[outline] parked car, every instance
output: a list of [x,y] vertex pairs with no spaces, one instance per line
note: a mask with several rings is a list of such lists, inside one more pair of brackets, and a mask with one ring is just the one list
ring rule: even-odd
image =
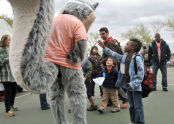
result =
[[174,66],[174,61],[168,61],[167,64],[167,66]]

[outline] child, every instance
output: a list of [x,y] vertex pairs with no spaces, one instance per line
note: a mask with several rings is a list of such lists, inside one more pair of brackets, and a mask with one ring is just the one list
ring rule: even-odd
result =
[[[104,51],[107,55],[112,57],[119,62],[121,62],[121,66],[118,79],[117,81],[117,85],[120,85],[123,81],[123,76],[126,83],[128,92],[128,97],[130,108],[129,107],[131,123],[136,124],[145,124],[144,115],[143,105],[142,100],[142,93],[141,95],[142,89],[141,84],[143,80],[144,74],[144,68],[143,57],[139,54],[140,55],[136,55],[140,50],[142,46],[141,42],[139,40],[135,39],[130,39],[127,43],[124,50],[125,54],[123,55],[118,54],[118,53],[113,51],[106,47],[105,47],[103,43],[99,41],[99,45],[104,49]],[[134,57],[135,57],[137,68],[137,73],[135,73],[134,62]]]
[[106,107],[108,103],[109,99],[110,98],[113,104],[113,106],[114,108],[110,111],[114,113],[115,112],[119,112],[120,110],[120,106],[118,98],[118,89],[116,89],[115,84],[118,76],[118,72],[116,68],[114,66],[114,61],[113,59],[109,57],[106,62],[106,67],[104,67],[104,68],[99,76],[101,76],[105,77],[105,79],[103,83],[103,98],[99,107],[98,112],[103,113],[103,112]]
[[83,62],[82,67],[83,73],[86,87],[87,91],[87,95],[90,103],[91,103],[91,106],[86,110],[91,111],[96,111],[97,109],[97,107],[94,102],[93,95],[91,91],[91,80],[92,66],[91,62],[87,59]]

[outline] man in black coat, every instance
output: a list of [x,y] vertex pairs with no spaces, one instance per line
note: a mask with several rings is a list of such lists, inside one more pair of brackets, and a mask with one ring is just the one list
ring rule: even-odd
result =
[[171,56],[171,52],[169,47],[167,43],[162,39],[161,38],[159,33],[158,32],[155,36],[155,40],[154,40],[150,43],[148,53],[149,61],[152,65],[153,75],[154,75],[153,80],[154,78],[153,85],[153,90],[156,91],[156,85],[157,83],[156,76],[159,68],[161,70],[162,76],[162,83],[163,91],[168,91],[167,86],[167,64],[166,66],[167,61],[169,61]]

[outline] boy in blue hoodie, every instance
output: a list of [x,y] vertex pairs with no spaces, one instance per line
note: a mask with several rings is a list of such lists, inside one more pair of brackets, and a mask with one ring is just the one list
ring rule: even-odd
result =
[[118,89],[116,89],[115,84],[117,80],[118,76],[118,72],[116,68],[114,67],[115,63],[113,59],[109,57],[108,58],[106,62],[106,67],[104,67],[104,68],[99,75],[99,77],[105,77],[105,79],[102,86],[103,86],[103,97],[99,107],[98,112],[103,113],[103,112],[107,105],[110,97],[111,100],[113,105],[113,109],[110,111],[114,113],[117,112],[121,111],[120,110],[120,106],[118,96]]
[[[143,105],[142,100],[142,89],[141,84],[143,80],[144,76],[144,61],[142,55],[137,53],[141,50],[142,44],[139,40],[135,39],[130,39],[127,43],[124,50],[125,54],[123,55],[118,54],[118,53],[113,51],[106,47],[105,47],[103,43],[99,41],[99,45],[104,49],[104,51],[107,55],[112,57],[116,60],[121,63],[120,71],[118,77],[117,83],[116,84],[118,87],[121,86],[121,83],[125,82],[127,86],[127,91],[130,108],[129,109],[130,114],[131,124],[145,124],[144,115]],[[135,72],[135,66],[134,68],[135,62],[134,60],[136,60],[136,64],[137,72]]]

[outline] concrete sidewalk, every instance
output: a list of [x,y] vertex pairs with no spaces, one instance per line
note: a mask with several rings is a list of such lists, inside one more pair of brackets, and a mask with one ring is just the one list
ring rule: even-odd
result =
[[[169,91],[167,92],[163,92],[161,86],[160,81],[161,83],[161,74],[158,74],[158,84],[157,91],[151,93],[149,97],[144,99],[143,100],[145,115],[146,124],[174,124],[174,106],[173,108],[174,102],[174,68],[169,68],[168,71],[168,80],[169,88],[168,86]],[[28,94],[21,95],[17,97],[16,102],[16,106],[18,106],[20,110],[21,111],[15,112],[17,116],[9,118],[5,116],[4,109],[4,104],[0,102],[0,124],[54,124],[54,122],[51,111],[49,110],[44,111],[40,110],[39,95],[35,94],[32,94],[28,93]],[[130,120],[129,119],[129,113],[128,108],[120,111],[121,112],[115,113],[110,113],[111,107],[108,107],[103,114],[100,114],[96,111],[91,112],[87,112],[87,120],[88,124],[129,124]],[[96,93],[95,99],[95,101],[98,105],[100,102],[99,89],[96,85],[95,95]],[[72,119],[72,115],[68,113],[68,110],[69,106],[66,102],[66,111],[68,119],[71,123]],[[89,101],[88,103],[88,108],[89,106]]]

